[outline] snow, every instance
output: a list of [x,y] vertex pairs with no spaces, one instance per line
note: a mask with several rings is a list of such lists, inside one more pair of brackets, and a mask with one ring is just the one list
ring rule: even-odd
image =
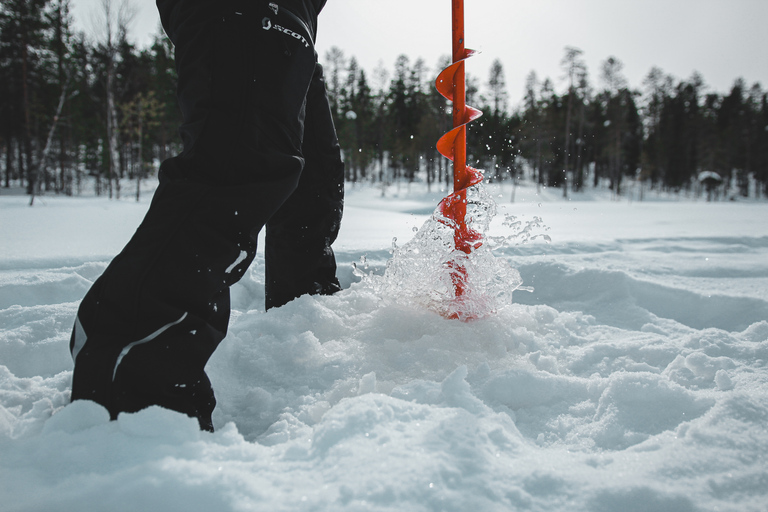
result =
[[646,195],[645,201],[612,200],[608,194],[592,192],[561,200],[560,192],[520,186],[511,204],[509,184],[486,187],[500,205],[490,235],[512,237],[503,217],[512,214],[536,238],[513,237],[493,250],[496,257],[518,271],[527,290],[514,291],[514,301],[473,322],[451,321],[392,292],[383,297],[380,279],[396,237],[401,248],[425,222],[443,194],[415,185],[388,188],[349,187],[341,235],[336,247],[344,291],[329,297],[303,297],[267,313],[263,311],[263,255],[232,291],[234,311],[230,332],[207,367],[219,402],[214,414],[215,434],[200,432],[194,419],[156,407],[110,421],[104,408],[89,402],[68,403],[72,365],[67,346],[79,299],[137,227],[149,201],[46,197],[30,209],[24,196],[0,195],[0,464],[0,508],[4,511],[182,511],[321,510],[346,511],[710,511],[763,511],[768,505],[768,206],[763,202],[704,202]]

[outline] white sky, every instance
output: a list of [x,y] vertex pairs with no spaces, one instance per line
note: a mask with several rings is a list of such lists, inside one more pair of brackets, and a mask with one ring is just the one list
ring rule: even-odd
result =
[[[600,87],[599,65],[611,55],[624,62],[624,74],[633,88],[640,88],[644,77],[654,64],[677,79],[689,78],[694,71],[701,73],[710,90],[727,94],[736,78],[743,77],[749,85],[759,81],[765,90],[768,86],[768,0],[465,0],[466,46],[483,52],[467,62],[467,70],[485,84],[492,61],[498,57],[503,63],[512,106],[521,102],[526,75],[534,69],[540,78],[550,77],[560,92],[565,88],[560,64],[566,45],[583,49],[592,85]],[[422,56],[434,75],[437,58],[451,52],[451,0],[329,0],[320,17],[317,49],[322,59],[331,46],[339,46],[348,57],[355,56],[372,80],[372,73],[380,61],[390,73],[399,54],[407,54],[413,61]],[[141,44],[146,43],[157,29],[158,19],[153,1],[133,0],[138,12],[132,27],[132,37]],[[99,0],[73,0],[75,20],[87,31],[92,26],[91,15]]]

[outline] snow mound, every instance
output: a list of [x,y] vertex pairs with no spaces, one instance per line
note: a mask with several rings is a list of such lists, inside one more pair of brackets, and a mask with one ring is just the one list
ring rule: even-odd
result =
[[[263,313],[263,256],[232,292],[234,311],[230,332],[206,368],[216,389],[215,434],[199,432],[195,419],[154,407],[110,421],[104,408],[89,402],[68,403],[72,364],[67,349],[78,298],[104,266],[117,236],[127,238],[141,216],[134,205],[92,199],[81,211],[102,213],[81,218],[70,202],[49,197],[46,207],[23,211],[9,198],[0,198],[0,208],[22,217],[17,224],[0,224],[2,240],[13,240],[26,215],[58,225],[63,240],[75,229],[103,238],[103,247],[88,239],[77,249],[54,237],[34,261],[21,264],[20,253],[38,246],[21,238],[11,251],[0,248],[0,504],[3,511],[240,511],[255,510],[422,511],[427,510],[762,511],[768,498],[768,314],[767,205],[665,203],[644,205],[608,202],[538,204],[532,188],[516,194],[533,200],[501,208],[525,221],[540,216],[551,229],[552,242],[499,247],[497,254],[534,292],[515,291],[511,302],[495,305],[495,313],[465,324],[383,292],[375,279],[356,280],[351,267],[365,255],[369,274],[384,276],[392,236],[404,239],[430,219],[428,195],[374,199],[367,189],[351,190],[337,251],[345,290],[331,297],[301,297],[283,307]],[[513,227],[491,224],[491,236],[507,237]]]

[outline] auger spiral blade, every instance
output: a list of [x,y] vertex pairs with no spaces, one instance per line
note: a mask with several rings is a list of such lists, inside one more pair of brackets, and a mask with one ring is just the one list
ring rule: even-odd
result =
[[471,319],[460,311],[463,296],[468,292],[467,283],[467,270],[464,261],[472,251],[482,245],[482,234],[467,226],[467,189],[482,182],[482,173],[466,164],[466,125],[482,115],[481,111],[466,104],[465,61],[476,52],[464,48],[464,0],[452,0],[453,14],[452,18],[453,58],[452,64],[441,72],[436,79],[436,87],[439,93],[453,103],[453,129],[441,137],[437,143],[437,149],[444,156],[453,161],[454,176],[453,185],[453,192],[440,202],[438,209],[443,218],[441,222],[453,228],[456,256],[445,264],[450,268],[456,302],[454,312],[450,314],[449,318]]

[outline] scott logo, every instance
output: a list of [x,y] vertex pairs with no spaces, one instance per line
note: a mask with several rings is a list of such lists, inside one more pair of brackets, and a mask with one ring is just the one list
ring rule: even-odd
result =
[[277,30],[294,38],[302,42],[306,47],[311,46],[304,36],[294,31],[282,26],[278,24],[273,24],[269,17],[264,17],[262,21],[262,28],[267,31],[272,29]]

